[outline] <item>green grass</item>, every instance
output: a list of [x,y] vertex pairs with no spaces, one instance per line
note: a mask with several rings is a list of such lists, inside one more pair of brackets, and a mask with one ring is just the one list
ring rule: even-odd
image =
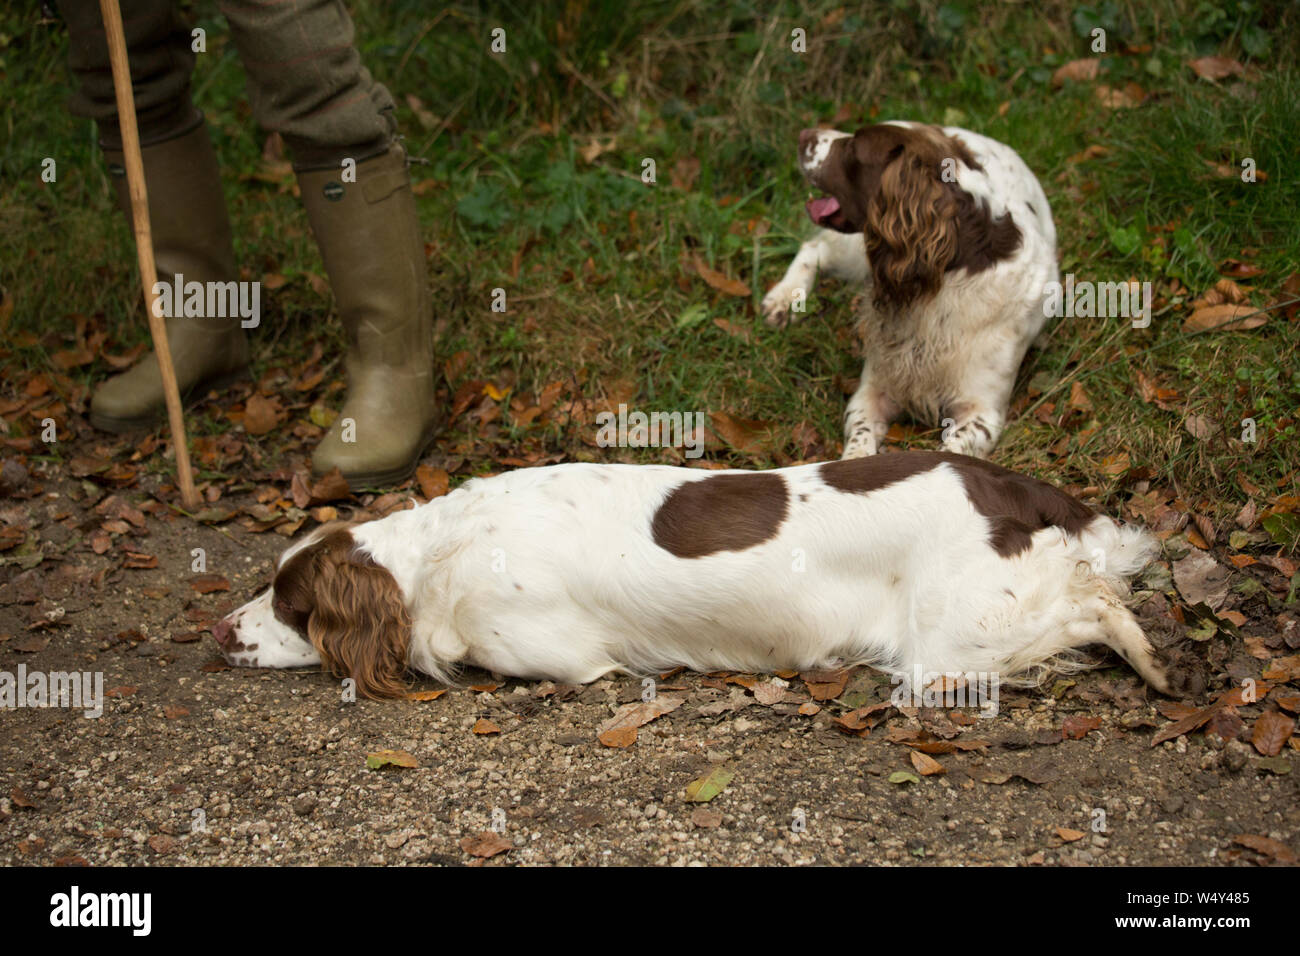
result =
[[[1226,260],[1250,261],[1261,273],[1240,283],[1259,307],[1283,297],[1282,285],[1300,266],[1300,73],[1296,69],[1300,16],[1292,4],[1240,0],[1022,4],[892,3],[845,7],[830,3],[572,3],[463,5],[435,14],[416,2],[354,4],[363,59],[393,91],[420,181],[420,212],[431,256],[441,362],[466,352],[446,390],[478,378],[529,396],[560,380],[590,401],[630,392],[641,409],[718,411],[774,424],[774,440],[755,454],[714,453],[725,460],[763,467],[800,457],[791,433],[801,423],[818,433],[821,454],[837,454],[844,383],[859,373],[849,329],[851,291],[827,282],[811,297],[809,318],[785,332],[768,331],[756,317],[757,299],[782,273],[806,228],[792,146],[798,128],[834,119],[843,128],[890,117],[963,125],[1014,145],[1038,175],[1054,208],[1064,272],[1097,281],[1151,280],[1161,307],[1149,330],[1131,330],[1117,321],[1061,319],[1023,369],[1013,418],[994,459],[1113,499],[1145,474],[1219,519],[1241,507],[1240,474],[1272,495],[1296,490],[1300,361],[1297,325],[1277,309],[1261,329],[1187,336],[1179,331],[1190,302],[1213,286]],[[4,374],[12,389],[70,342],[77,315],[103,316],[115,352],[143,337],[129,233],[111,207],[90,124],[67,117],[63,31],[25,12],[0,13],[0,175],[3,179],[0,279],[14,302]],[[317,338],[337,364],[343,343],[309,277],[322,271],[299,205],[286,186],[255,180],[265,135],[249,120],[238,59],[210,3],[196,5],[210,42],[193,81],[222,156],[240,263],[250,279],[278,272],[290,281],[271,296],[254,351],[260,375],[300,364]],[[590,457],[590,424],[514,426],[510,414],[485,430],[459,424],[445,442],[481,471],[502,456],[554,450]],[[1052,87],[1052,72],[1065,61],[1088,56],[1092,26],[1106,29],[1108,48],[1097,82]],[[725,297],[682,269],[683,258],[695,257],[751,286],[750,298]],[[1213,83],[1195,77],[1186,61],[1215,53],[1247,63],[1250,75]],[[1095,85],[1139,86],[1145,98],[1133,108],[1107,109]],[[1215,178],[1206,161],[1234,166],[1251,156],[1268,181]],[[1093,406],[1063,423],[1040,412],[1049,403],[1062,412],[1077,381]],[[1163,408],[1139,398],[1137,372],[1178,394]],[[195,435],[226,429],[218,401],[196,412]],[[1221,433],[1200,442],[1182,426],[1187,413],[1206,415]],[[272,463],[292,442],[276,432],[255,443]],[[687,190],[672,185],[675,166],[699,160],[698,176]],[[87,388],[107,372],[99,362],[68,373]],[[507,55],[487,52],[492,27],[507,29]],[[38,181],[43,156],[58,158],[58,184]],[[1257,444],[1236,441],[1244,417],[1257,420]],[[495,287],[507,290],[509,312],[489,310]],[[790,52],[793,29],[807,31],[807,53]],[[596,139],[613,147],[588,162],[581,152]],[[657,184],[640,181],[645,158],[657,164]],[[662,460],[662,452],[618,452],[630,460]],[[1071,160],[1093,144],[1107,148],[1101,157]],[[936,436],[918,428],[914,444],[932,448]],[[15,420],[11,434],[31,434],[31,421]],[[1115,474],[1120,452],[1135,470]],[[715,318],[748,332],[730,335]]]

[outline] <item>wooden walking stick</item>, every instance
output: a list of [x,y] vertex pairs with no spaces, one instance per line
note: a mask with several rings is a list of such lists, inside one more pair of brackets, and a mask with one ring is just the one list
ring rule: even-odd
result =
[[154,289],[157,278],[142,157],[124,32],[118,0],[100,0],[110,57],[131,205],[132,221],[150,331],[161,375],[172,443],[176,458],[178,485],[184,506],[191,511],[197,509],[199,503],[189,456],[181,400],[163,317],[157,313]]

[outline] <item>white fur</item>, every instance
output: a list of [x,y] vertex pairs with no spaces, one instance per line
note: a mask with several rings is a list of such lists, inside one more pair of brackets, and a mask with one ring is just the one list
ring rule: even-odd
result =
[[[891,673],[995,671],[1005,680],[1032,679],[1073,647],[1100,641],[1118,649],[1159,688],[1163,674],[1146,639],[1115,596],[1149,559],[1153,545],[1146,533],[1099,516],[1076,538],[1054,527],[1035,532],[1027,552],[1004,559],[990,545],[990,522],[972,506],[959,472],[946,462],[868,494],[843,492],[825,483],[816,464],[775,470],[788,486],[789,511],[775,536],[750,548],[683,559],[656,543],[650,530],[656,510],[675,487],[722,472],[655,466],[569,464],[523,470],[470,482],[443,498],[351,529],[357,543],[394,575],[414,621],[408,661],[417,670],[446,680],[459,665],[472,664],[504,674],[582,683],[616,671],[647,673],[681,664],[698,671],[802,669],[844,662],[869,662]],[[273,616],[265,593],[230,616],[239,644],[257,643],[256,655],[230,655],[232,663],[290,667],[320,660],[312,647]]]
[[[948,272],[937,296],[911,306],[901,315],[882,315],[872,302],[871,279],[863,237],[822,229],[802,246],[783,279],[766,294],[761,307],[769,325],[781,326],[798,315],[791,305],[812,290],[819,271],[866,286],[857,323],[866,359],[858,389],[846,405],[844,459],[876,454],[893,418],[908,410],[929,424],[944,426],[943,449],[983,457],[997,444],[1022,358],[1044,326],[1048,284],[1057,281],[1056,236],[1048,202],[1035,176],[1014,149],[987,137],[956,127],[942,127],[943,134],[960,139],[983,169],[974,171],[954,156],[956,185],[986,204],[995,219],[1008,213],[1021,231],[1021,244],[1012,257],[974,275],[962,269]],[[798,150],[804,175],[813,176],[841,132],[822,131]]]

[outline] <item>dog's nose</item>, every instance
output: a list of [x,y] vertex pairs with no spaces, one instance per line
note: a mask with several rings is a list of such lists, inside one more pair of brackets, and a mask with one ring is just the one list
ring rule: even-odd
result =
[[234,631],[234,627],[227,619],[223,619],[219,621],[211,628],[211,632],[219,645],[224,645],[229,639]]
[[799,133],[798,144],[801,151],[806,151],[817,136],[819,131],[816,129],[804,129]]

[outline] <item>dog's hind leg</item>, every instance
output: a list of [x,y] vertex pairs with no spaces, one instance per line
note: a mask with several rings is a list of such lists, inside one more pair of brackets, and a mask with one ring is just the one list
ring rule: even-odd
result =
[[1081,615],[1065,626],[1072,647],[1090,643],[1101,643],[1110,647],[1155,689],[1169,696],[1188,697],[1198,695],[1206,685],[1199,668],[1187,661],[1176,659],[1161,653],[1151,643],[1134,616],[1107,584],[1097,578],[1095,596],[1083,603]]

